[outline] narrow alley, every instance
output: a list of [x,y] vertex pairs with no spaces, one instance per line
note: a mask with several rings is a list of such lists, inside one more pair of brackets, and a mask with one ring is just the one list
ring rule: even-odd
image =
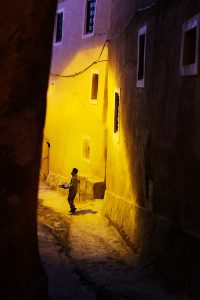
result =
[[[54,0],[48,1],[32,0],[22,1],[2,1],[0,16],[1,21],[0,32],[1,39],[0,134],[0,300],[200,300],[200,96],[200,0],[142,0]],[[37,183],[44,180],[38,189]]]
[[46,185],[42,184],[39,191],[38,226],[38,234],[39,238],[40,252],[42,263],[48,275],[50,300],[78,299],[119,300],[123,299],[148,300],[190,300],[178,286],[154,270],[152,264],[145,261],[141,261],[138,256],[126,245],[116,230],[110,225],[102,213],[102,200],[98,200],[82,202],[77,203],[78,210],[75,215],[70,215],[66,198],[61,192],[50,190]]

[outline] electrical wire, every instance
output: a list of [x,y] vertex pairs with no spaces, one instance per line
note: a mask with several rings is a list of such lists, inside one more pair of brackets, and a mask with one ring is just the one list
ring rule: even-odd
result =
[[108,42],[111,41],[115,40],[119,38],[128,30],[130,26],[135,20],[137,16],[141,15],[155,6],[159,1],[160,0],[157,0],[153,2],[148,6],[144,7],[145,8],[139,9],[137,10],[134,15],[124,29],[119,33],[115,36],[107,39],[106,41]]
[[52,76],[59,77],[68,78],[72,78],[77,76],[80,75],[85,72],[89,69],[94,65],[98,63],[105,62],[109,61],[107,60],[97,60],[91,63],[91,64],[80,71],[78,72],[76,72],[72,74],[67,75],[51,74]]
[[[106,62],[109,61],[105,59],[101,59],[102,56],[105,48],[108,42],[113,41],[118,39],[128,30],[131,25],[135,20],[138,15],[141,15],[155,6],[159,0],[156,0],[148,6],[144,8],[137,10],[136,12],[124,29],[115,36],[114,36],[110,38],[106,39],[96,60],[81,70],[72,74],[67,75],[53,74],[51,73],[50,75],[52,76],[64,78],[74,78],[82,74],[92,67],[93,66],[98,63]],[[95,121],[99,122],[102,121],[98,119],[93,116],[87,109],[84,104],[84,100],[83,102],[79,94],[80,93],[74,93],[77,97],[79,100],[81,104],[88,114],[90,114]],[[61,165],[61,175],[62,173],[65,160],[66,153],[66,149],[65,147],[64,154]],[[42,175],[44,175],[43,173],[42,171]]]
[[98,63],[105,62],[109,61],[107,60],[100,60],[101,57],[103,53],[107,43],[110,41],[113,41],[118,39],[128,30],[131,25],[135,20],[137,16],[144,14],[145,12],[150,10],[154,7],[155,7],[159,0],[156,0],[149,5],[143,8],[137,10],[134,15],[124,29],[119,33],[116,36],[106,39],[102,47],[99,55],[95,61],[94,61],[86,67],[79,71],[71,74],[65,75],[56,74],[50,73],[51,76],[66,78],[72,78],[78,76],[82,74],[92,67],[94,65]]

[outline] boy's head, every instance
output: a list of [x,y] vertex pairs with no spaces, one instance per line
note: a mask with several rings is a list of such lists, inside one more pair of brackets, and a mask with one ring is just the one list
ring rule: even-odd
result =
[[78,173],[78,169],[77,168],[73,168],[71,174],[73,176],[77,174]]

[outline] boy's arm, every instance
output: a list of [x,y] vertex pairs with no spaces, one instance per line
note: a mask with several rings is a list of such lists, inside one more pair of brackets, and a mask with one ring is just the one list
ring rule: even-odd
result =
[[69,189],[70,185],[69,183],[65,183],[58,186],[62,188],[65,189]]
[[70,189],[75,185],[74,178],[72,176],[70,183],[69,183],[67,188]]
[[75,188],[76,188],[79,182],[78,178],[76,177],[72,177],[70,184],[68,184],[68,188],[70,189],[74,187]]

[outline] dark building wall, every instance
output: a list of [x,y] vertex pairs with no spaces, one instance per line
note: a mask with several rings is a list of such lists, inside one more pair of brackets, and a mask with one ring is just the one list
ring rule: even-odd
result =
[[[200,239],[199,197],[200,191],[200,144],[199,135],[200,131],[199,112],[200,106],[199,102],[200,94],[199,75],[193,76],[180,76],[180,62],[182,27],[183,23],[200,12],[200,3],[196,1],[169,1],[159,1],[150,9],[137,16],[120,38],[109,42],[109,52],[110,72],[115,73],[116,84],[121,88],[121,126],[124,136],[124,143],[129,164],[129,174],[135,195],[135,221],[137,225],[134,234],[133,243],[141,252],[152,255],[162,269],[177,280],[184,284],[189,289],[193,289],[193,293],[199,295],[197,280],[199,274],[200,258],[199,251]],[[121,7],[121,1],[113,1],[111,23],[111,36],[122,30],[138,9],[150,5],[151,1],[136,1],[135,6],[131,0]],[[147,23],[147,37],[145,83],[145,88],[136,88],[137,62],[137,30]],[[127,236],[122,224],[117,224],[119,228]],[[108,164],[114,154],[109,154],[109,145],[108,148]],[[123,18],[118,18],[118,12],[123,10]],[[112,185],[107,182],[108,187],[112,191]],[[126,219],[122,219],[121,223],[126,222]]]
[[0,299],[31,299],[47,299],[47,286],[46,279],[41,269],[37,241],[37,195],[38,179],[46,101],[46,93],[48,82],[48,74],[50,65],[52,36],[53,32],[54,15],[56,7],[56,1],[41,1],[34,0],[24,1],[13,0],[1,3],[0,22],[0,82],[0,180],[1,184],[0,195]]
[[[157,191],[157,198],[154,199],[156,211],[160,214],[164,215],[172,221],[181,225],[197,234],[200,234],[199,211],[199,202],[197,199],[200,191],[198,183],[200,172],[200,151],[199,153],[200,142],[198,138],[200,126],[198,115],[199,107],[198,96],[200,92],[199,80],[199,76],[180,76],[180,59],[181,37],[182,24],[189,19],[200,12],[200,6],[196,0],[192,4],[188,1],[182,1],[181,5],[168,4],[160,5],[159,15],[157,25],[157,34],[155,46],[156,52],[155,81],[155,86],[152,131],[152,160],[154,165],[154,169],[157,174],[155,181],[162,179],[163,191],[161,186]],[[162,171],[161,165],[165,165],[167,173]],[[164,197],[163,201],[159,200]]]
[[152,135],[151,157],[152,175],[155,184],[154,199],[154,209],[156,214],[163,216],[172,222],[172,224],[160,218],[155,228],[153,242],[151,246],[160,265],[171,275],[182,282],[198,296],[200,291],[197,281],[199,276],[200,259],[199,252],[200,240],[199,242],[200,224],[199,213],[200,205],[198,200],[200,192],[199,180],[200,176],[200,141],[198,137],[200,132],[199,113],[200,105],[198,99],[200,94],[199,75],[195,76],[180,76],[180,63],[181,33],[183,23],[200,12],[200,5],[198,1],[191,2],[187,1],[183,1],[178,5],[172,1],[168,1],[159,5],[155,49],[156,56],[155,73],[155,90],[153,102],[154,104],[152,116]]

